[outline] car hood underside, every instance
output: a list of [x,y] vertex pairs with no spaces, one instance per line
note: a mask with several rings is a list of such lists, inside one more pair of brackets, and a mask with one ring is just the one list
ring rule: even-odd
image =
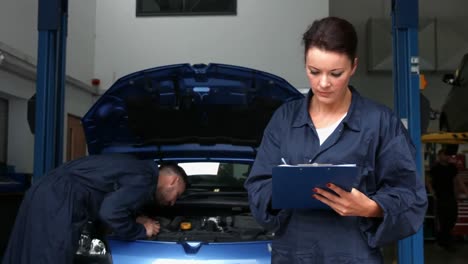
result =
[[283,79],[271,74],[247,68],[220,64],[199,65],[179,64],[150,69],[134,73],[121,78],[104,94],[99,99],[82,119],[88,145],[88,149],[91,154],[103,152],[106,148],[120,146],[129,146],[136,149],[146,146],[154,146],[193,143],[206,145],[225,144],[257,147],[260,143],[264,129],[275,110],[286,101],[300,98],[304,96]]

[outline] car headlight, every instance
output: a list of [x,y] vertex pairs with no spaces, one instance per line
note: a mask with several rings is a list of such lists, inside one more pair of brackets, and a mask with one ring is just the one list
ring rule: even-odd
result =
[[103,241],[99,240],[101,239],[93,238],[87,234],[81,234],[81,236],[79,242],[78,251],[77,249],[76,254],[81,255],[91,255],[89,256],[103,255],[107,254],[106,247]]
[[97,231],[96,226],[92,222],[88,222],[84,227],[79,239],[77,251],[75,252],[74,259],[74,264],[109,264],[113,262],[112,257],[109,251],[105,242],[101,237]]

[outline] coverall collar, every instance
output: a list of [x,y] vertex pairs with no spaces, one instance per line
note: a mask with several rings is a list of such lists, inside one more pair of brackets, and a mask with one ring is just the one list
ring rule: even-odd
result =
[[[349,85],[349,88],[352,93],[352,99],[350,107],[346,116],[343,120],[343,123],[352,130],[356,131],[360,131],[361,127],[361,116],[362,114],[360,110],[357,105],[361,103],[362,98],[357,90],[353,87]],[[298,113],[295,119],[292,124],[293,127],[301,127],[309,124],[313,127],[313,124],[308,111],[310,102],[313,95],[312,90],[309,91],[305,99],[303,99],[302,104]]]
[[155,203],[156,201],[156,196],[157,186],[159,178],[159,169],[157,163],[153,160],[147,161],[149,162],[151,167],[153,170],[153,176],[154,174],[152,186],[151,190],[149,194],[150,198],[149,198],[151,202]]

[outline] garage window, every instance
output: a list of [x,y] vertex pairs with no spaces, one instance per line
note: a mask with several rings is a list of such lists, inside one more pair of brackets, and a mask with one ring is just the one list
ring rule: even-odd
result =
[[136,16],[179,16],[202,15],[236,15],[237,5],[237,0],[136,0]]

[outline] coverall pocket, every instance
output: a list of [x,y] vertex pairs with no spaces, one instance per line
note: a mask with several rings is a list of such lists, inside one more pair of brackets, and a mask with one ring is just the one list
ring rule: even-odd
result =
[[293,261],[292,257],[291,250],[284,249],[280,248],[277,248],[273,247],[272,252],[272,259],[271,257],[272,262],[270,263],[275,264],[282,264],[291,263],[292,259]]
[[314,264],[323,263],[323,256],[318,248],[314,247],[309,250],[305,250],[297,251],[290,248],[279,248],[277,247],[272,249],[272,264]]
[[327,256],[324,263],[331,263],[350,264],[361,264],[370,263],[364,259],[353,257],[355,256],[346,255],[342,254],[344,255],[339,255]]
[[[302,264],[308,264],[323,263],[323,256],[319,255],[318,256],[316,252],[306,253],[297,254],[296,259],[295,263],[294,261],[293,263]],[[337,262],[335,263],[339,263],[341,262]]]

